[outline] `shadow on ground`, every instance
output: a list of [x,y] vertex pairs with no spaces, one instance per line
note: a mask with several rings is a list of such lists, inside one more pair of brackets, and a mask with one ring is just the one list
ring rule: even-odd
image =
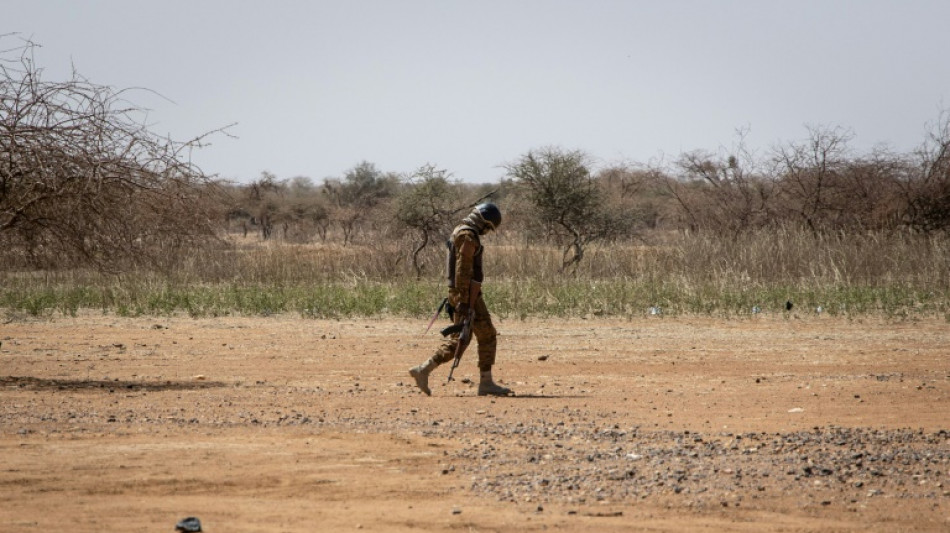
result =
[[0,387],[11,388],[20,388],[32,390],[79,390],[83,389],[98,390],[110,390],[120,389],[154,391],[185,390],[199,390],[226,386],[224,382],[210,381],[138,381],[104,380],[54,379],[39,378],[26,376],[6,376],[0,378]]

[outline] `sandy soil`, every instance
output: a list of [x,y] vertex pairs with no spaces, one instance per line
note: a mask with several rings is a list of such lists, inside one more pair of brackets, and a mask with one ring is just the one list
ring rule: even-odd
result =
[[422,321],[392,320],[317,321],[294,318],[126,318],[88,314],[75,318],[9,321],[0,327],[0,528],[5,532],[68,531],[172,531],[181,518],[197,516],[207,532],[378,531],[950,531],[950,327],[945,320],[892,321],[775,315],[743,320],[656,317],[621,320],[529,321],[499,320],[500,346],[496,377],[519,393],[513,398],[478,398],[473,353],[464,359],[453,382],[446,384],[447,366],[433,374],[433,397],[420,394],[405,371],[426,358],[438,343],[437,333],[422,337]]

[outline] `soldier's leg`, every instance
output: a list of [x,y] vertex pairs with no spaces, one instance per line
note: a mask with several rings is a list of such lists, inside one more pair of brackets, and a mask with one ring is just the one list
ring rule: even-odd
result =
[[453,360],[458,340],[458,334],[454,334],[445,340],[431,357],[420,365],[414,367],[409,370],[410,375],[414,378],[418,388],[427,395],[431,395],[431,391],[428,385],[428,378],[432,371],[442,364]]
[[475,307],[475,318],[473,322],[473,332],[478,344],[478,364],[480,372],[480,381],[478,389],[478,395],[508,396],[514,394],[511,390],[494,383],[492,375],[492,367],[495,361],[497,346],[497,331],[492,322],[490,314],[483,299],[479,297]]
[[427,395],[431,395],[431,391],[428,385],[428,378],[432,371],[442,364],[453,360],[458,340],[458,334],[454,334],[444,341],[432,356],[427,360],[421,364],[409,370],[410,375],[414,378],[419,389]]

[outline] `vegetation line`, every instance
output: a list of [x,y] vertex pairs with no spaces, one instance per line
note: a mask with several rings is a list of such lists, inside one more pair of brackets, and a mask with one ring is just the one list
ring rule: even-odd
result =
[[767,312],[950,317],[950,110],[940,113],[916,149],[902,154],[881,148],[860,154],[848,146],[853,134],[841,127],[809,127],[803,140],[782,143],[763,153],[747,148],[742,130],[731,149],[689,151],[655,164],[625,162],[602,166],[586,152],[556,147],[535,148],[500,166],[506,174],[497,184],[454,181],[450,171],[428,163],[406,172],[383,171],[367,160],[318,184],[304,175],[283,180],[265,170],[258,181],[236,185],[195,166],[189,155],[215,137],[228,135],[226,127],[180,142],[149,131],[149,112],[130,101],[135,92],[99,85],[76,73],[64,80],[44,80],[44,70],[34,63],[34,42],[0,34],[0,235],[0,310],[12,316],[72,315],[89,308],[129,316],[187,313],[193,316],[299,314],[305,317],[426,316],[441,298],[446,236],[475,198],[489,198],[502,208],[504,223],[485,242],[486,293],[494,313],[506,317],[637,316],[641,314],[741,316]]
[[[793,313],[853,316],[880,315],[895,317],[950,316],[950,278],[944,265],[950,264],[947,249],[926,239],[850,239],[846,242],[789,237],[778,243],[764,234],[729,242],[686,234],[668,238],[669,247],[605,246],[589,251],[577,274],[566,277],[561,270],[561,253],[556,247],[518,246],[503,239],[488,252],[486,294],[496,315],[506,318],[553,317],[634,317],[648,314],[740,317],[763,313],[785,313],[786,302],[792,302]],[[177,271],[157,273],[146,270],[116,276],[89,269],[37,273],[0,272],[0,309],[32,316],[72,315],[90,309],[127,316],[187,314],[193,316],[297,314],[303,317],[324,318],[396,316],[421,318],[429,315],[445,290],[437,272],[419,281],[412,272],[391,270],[399,255],[407,252],[396,243],[367,254],[355,245],[345,253],[335,247],[281,245],[277,248],[249,245],[224,257],[213,254],[194,257]],[[821,256],[834,256],[834,261],[820,261]]]
[[[806,289],[799,287],[725,288],[714,286],[693,287],[668,285],[658,287],[625,281],[587,282],[575,281],[549,286],[533,282],[504,282],[486,286],[486,295],[496,315],[502,318],[574,318],[578,317],[629,318],[650,315],[706,315],[730,318],[766,314],[789,314],[785,302],[793,302],[794,315],[821,315],[855,317],[877,315],[899,318],[931,316],[950,318],[947,293],[903,287],[863,287]],[[204,286],[160,287],[141,285],[119,285],[110,287],[60,286],[4,288],[0,296],[0,304],[11,317],[19,313],[31,316],[75,316],[82,310],[97,310],[122,316],[166,316],[182,314],[198,317],[292,314],[307,318],[399,317],[422,318],[433,311],[440,298],[441,290],[406,281],[384,284],[372,283],[284,286],[238,285],[227,283]]]

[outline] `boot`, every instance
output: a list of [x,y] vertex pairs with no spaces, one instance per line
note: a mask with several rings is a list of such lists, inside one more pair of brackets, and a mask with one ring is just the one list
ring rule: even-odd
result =
[[432,357],[425,362],[409,370],[409,374],[414,378],[419,389],[427,395],[431,395],[431,391],[428,385],[428,379],[429,375],[440,363],[435,360],[435,357]]
[[491,369],[480,371],[480,382],[478,388],[478,396],[508,396],[515,395],[511,389],[498,385],[493,381]]

